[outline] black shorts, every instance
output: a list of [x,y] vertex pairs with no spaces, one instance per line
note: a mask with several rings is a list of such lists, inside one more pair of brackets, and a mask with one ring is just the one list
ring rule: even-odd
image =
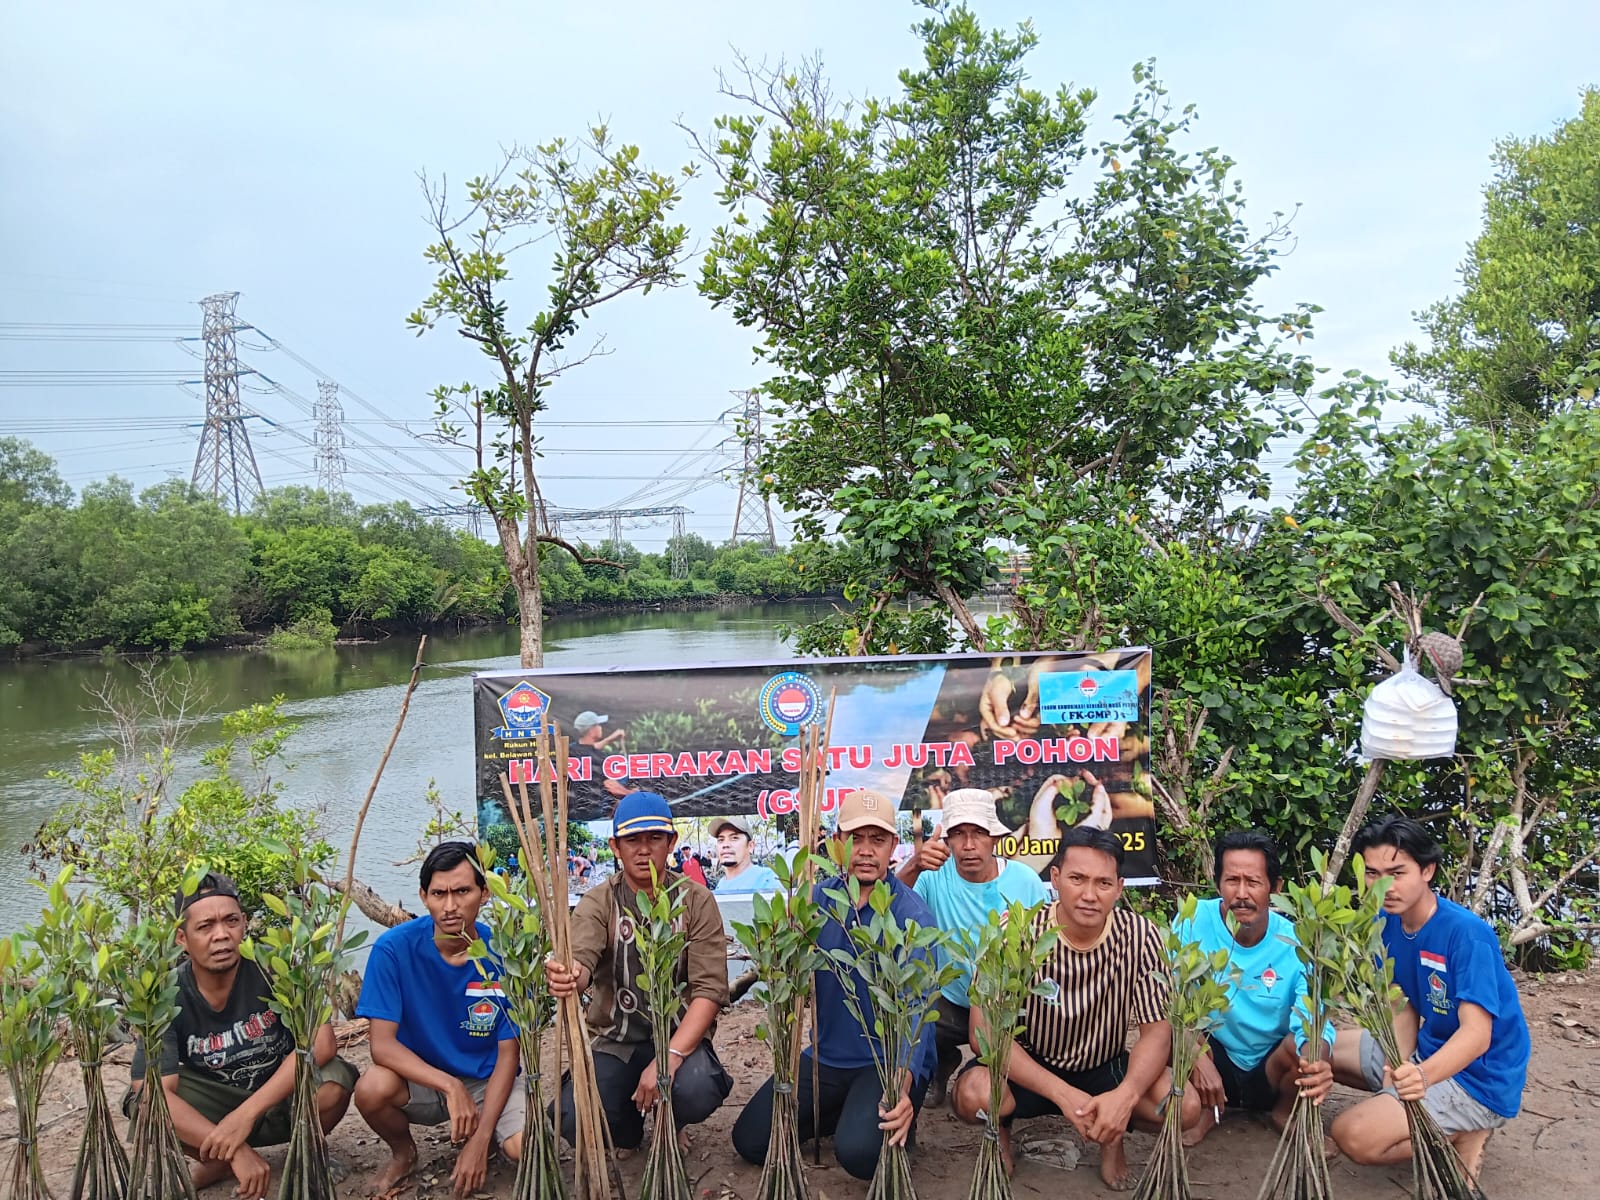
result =
[[1258,1112],[1271,1110],[1277,1105],[1278,1095],[1269,1082],[1266,1070],[1266,1058],[1248,1070],[1241,1069],[1232,1061],[1224,1047],[1213,1036],[1208,1041],[1213,1062],[1223,1083],[1228,1106]]
[[[1068,1071],[1037,1060],[1041,1066],[1071,1086],[1092,1096],[1104,1095],[1118,1087],[1126,1076],[1129,1060],[1129,1052],[1123,1051],[1112,1059],[1095,1067],[1079,1071]],[[1013,1095],[1015,1106],[1013,1112],[1001,1121],[1006,1126],[1019,1119],[1025,1120],[1051,1115],[1062,1115],[1058,1107],[1050,1100],[1012,1080],[1008,1085]],[[964,1070],[981,1065],[974,1059]]]

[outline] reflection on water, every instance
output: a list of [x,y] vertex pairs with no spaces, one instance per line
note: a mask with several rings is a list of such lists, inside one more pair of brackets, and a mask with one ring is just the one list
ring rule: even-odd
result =
[[[415,639],[401,637],[375,644],[280,655],[251,651],[213,651],[163,665],[164,670],[185,670],[202,689],[214,714],[284,695],[286,712],[301,726],[288,745],[283,797],[291,806],[324,809],[326,835],[341,852],[347,847],[350,827],[390,732],[415,652]],[[468,676],[475,671],[516,667],[517,637],[513,628],[430,636],[426,669],[363,832],[358,874],[384,895],[417,907],[414,857],[424,817],[423,794],[432,777],[451,808],[472,812],[472,701]],[[67,795],[63,786],[47,779],[48,771],[72,769],[78,754],[105,746],[101,720],[92,709],[91,692],[110,680],[125,687],[137,678],[131,664],[90,658],[0,664],[0,935],[14,930],[37,914],[39,894],[28,884],[18,849]],[[620,613],[556,619],[548,622],[546,663],[551,666],[646,666],[793,657],[776,632],[778,624],[804,619],[817,605],[766,605],[681,612]],[[195,744],[204,746],[220,734],[214,716],[195,731]]]

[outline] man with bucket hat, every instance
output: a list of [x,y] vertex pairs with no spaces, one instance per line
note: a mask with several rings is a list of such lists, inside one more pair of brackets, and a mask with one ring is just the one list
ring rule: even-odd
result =
[[[672,1080],[673,1114],[678,1129],[704,1121],[722,1104],[733,1084],[711,1045],[716,1018],[728,1000],[726,941],[719,908],[706,887],[668,869],[677,837],[669,803],[657,793],[639,791],[622,798],[614,815],[610,844],[619,869],[583,896],[571,915],[572,968],[550,959],[545,966],[552,993],[558,997],[590,992],[586,1015],[599,1093],[615,1147],[635,1149],[643,1140],[644,1116],[659,1100],[651,1013],[635,937],[641,896],[650,897],[658,883],[684,888],[687,947],[678,965],[677,980],[686,1005],[671,1033],[668,1061]],[[562,1134],[572,1141],[576,1129],[571,1080],[564,1081],[559,1103]]]
[[1029,906],[1047,901],[1050,893],[1037,874],[1021,863],[995,857],[998,840],[1011,832],[998,818],[992,793],[980,788],[962,788],[946,793],[932,839],[923,841],[898,874],[930,907],[940,928],[952,932],[956,944],[940,953],[955,960],[962,974],[940,991],[934,1038],[938,1059],[926,1103],[933,1108],[943,1103],[950,1080],[970,1039],[970,1008],[968,999],[976,947],[972,942],[992,912],[1004,910],[1013,900]]

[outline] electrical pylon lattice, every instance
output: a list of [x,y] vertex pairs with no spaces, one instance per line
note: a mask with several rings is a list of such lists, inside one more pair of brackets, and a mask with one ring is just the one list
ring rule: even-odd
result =
[[739,489],[731,542],[736,545],[743,542],[756,543],[776,550],[775,528],[769,499],[762,494],[759,466],[763,446],[762,435],[762,411],[758,392],[750,390],[734,394],[742,397],[742,411],[738,427],[742,444],[742,462],[739,479]]
[[316,487],[332,497],[344,491],[344,474],[346,467],[344,455],[343,408],[339,398],[339,385],[335,381],[320,380],[318,384],[318,398],[314,408],[315,424],[315,457]]
[[236,334],[241,327],[235,314],[238,292],[214,294],[202,300],[205,365],[206,412],[191,484],[237,514],[245,512],[264,489],[249,439],[240,397]]

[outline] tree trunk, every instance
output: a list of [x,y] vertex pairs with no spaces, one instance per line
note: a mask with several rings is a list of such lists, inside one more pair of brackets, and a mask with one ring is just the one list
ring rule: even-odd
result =
[[982,651],[987,649],[985,636],[965,602],[949,585],[941,582],[934,585],[936,596],[942,601],[966,634],[969,646],[972,650]]
[[1346,820],[1327,862],[1322,881],[1324,888],[1330,887],[1337,878],[1349,853],[1355,835],[1361,827],[1376,791],[1387,760],[1379,758],[1371,760]]
[[531,572],[531,585],[525,580],[518,580],[516,586],[520,623],[520,663],[523,668],[536,668],[542,666],[542,591],[536,565]]

